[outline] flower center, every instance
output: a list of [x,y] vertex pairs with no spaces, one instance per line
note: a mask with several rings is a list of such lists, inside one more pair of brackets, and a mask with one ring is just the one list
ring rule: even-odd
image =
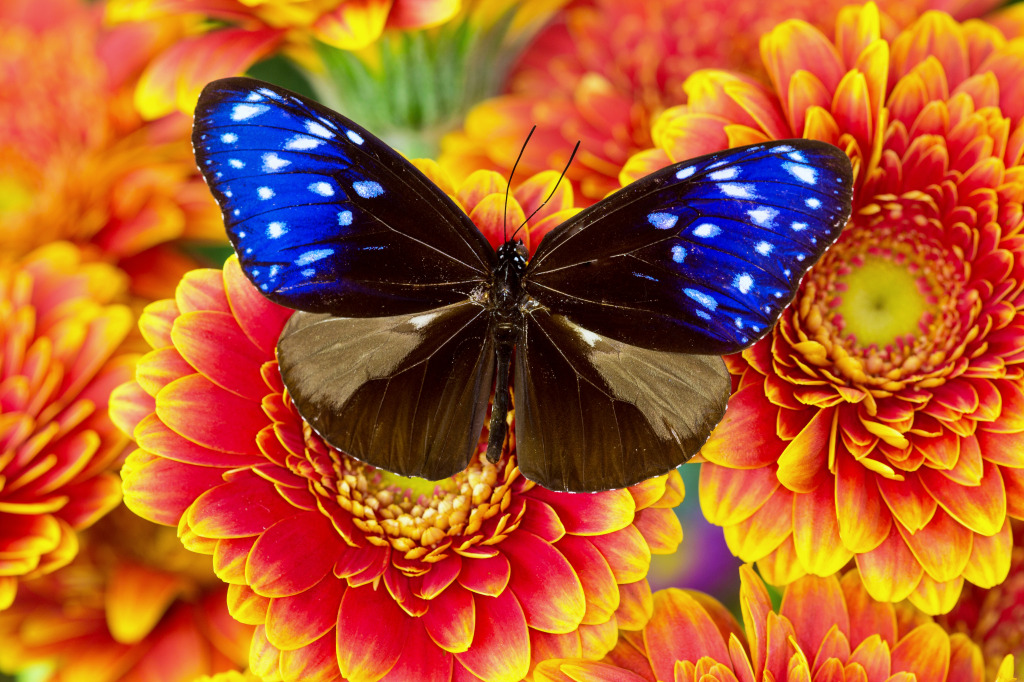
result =
[[512,483],[519,475],[513,458],[502,460],[496,465],[486,460],[482,451],[475,456],[466,470],[440,482],[402,476],[379,469],[329,448],[304,424],[307,460],[314,469],[301,472],[314,480],[314,487],[344,510],[353,523],[372,544],[391,546],[404,554],[406,559],[441,560],[457,536],[455,551],[463,554],[475,545],[499,542],[519,521],[508,513]]
[[944,244],[932,237],[930,227],[893,220],[866,226],[851,225],[809,276],[800,298],[797,324],[812,346],[810,359],[814,364],[829,363],[842,378],[857,384],[869,384],[886,391],[899,390],[901,382],[948,365],[945,361],[963,341],[964,320],[972,307],[970,292],[965,289],[963,267]]

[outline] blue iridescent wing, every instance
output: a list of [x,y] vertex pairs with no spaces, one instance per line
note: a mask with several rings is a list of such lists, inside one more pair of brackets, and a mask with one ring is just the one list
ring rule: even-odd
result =
[[748,346],[767,333],[795,295],[802,276],[837,238],[851,213],[852,172],[848,157],[833,145],[798,138],[724,151],[677,164],[645,177],[602,200],[546,235],[529,265],[523,284],[526,291],[551,313],[563,315],[580,328],[650,350],[725,355]]
[[464,301],[479,284],[490,279],[495,253],[465,213],[407,160],[359,125],[315,102],[270,84],[247,78],[230,78],[209,83],[198,100],[192,141],[199,166],[221,208],[228,233],[246,276],[270,299],[288,307],[343,316],[373,316],[412,313]]

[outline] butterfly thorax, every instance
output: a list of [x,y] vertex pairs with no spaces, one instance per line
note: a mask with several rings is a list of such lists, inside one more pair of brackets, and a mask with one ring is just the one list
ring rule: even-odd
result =
[[520,314],[520,300],[524,293],[521,286],[521,279],[526,270],[528,253],[521,240],[508,240],[497,250],[498,262],[494,269],[491,296],[491,309],[498,327],[499,339],[503,336],[502,332],[512,333],[517,327],[516,323]]

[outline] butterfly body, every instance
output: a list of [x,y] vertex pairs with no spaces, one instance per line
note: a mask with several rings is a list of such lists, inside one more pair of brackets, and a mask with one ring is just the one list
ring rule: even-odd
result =
[[739,351],[765,335],[795,295],[801,276],[838,236],[850,212],[852,172],[845,154],[828,144],[791,139],[722,152],[666,167],[589,207],[545,235],[532,258],[517,239],[493,249],[465,213],[411,164],[359,125],[303,97],[252,79],[232,78],[210,83],[199,98],[193,140],[198,162],[224,214],[226,227],[246,276],[271,300],[296,309],[277,342],[282,379],[299,413],[326,441],[350,455],[391,471],[436,480],[463,470],[475,454],[493,393],[487,456],[494,462],[503,454],[509,410],[514,406],[517,463],[523,475],[554,490],[584,491],[622,487],[670,470],[697,452],[724,413],[732,383],[720,354]]

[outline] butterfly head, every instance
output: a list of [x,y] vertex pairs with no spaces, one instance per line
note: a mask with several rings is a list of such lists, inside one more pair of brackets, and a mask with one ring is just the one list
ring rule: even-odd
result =
[[521,239],[506,241],[497,251],[499,266],[503,265],[510,266],[519,276],[525,272],[529,256],[528,251]]

